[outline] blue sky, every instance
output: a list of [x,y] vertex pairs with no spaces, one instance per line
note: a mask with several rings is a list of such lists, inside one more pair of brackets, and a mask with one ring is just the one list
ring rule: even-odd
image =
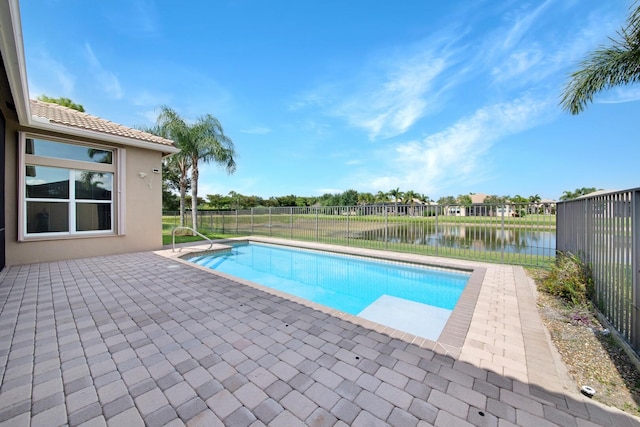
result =
[[578,117],[562,111],[558,105],[568,75],[589,52],[606,43],[624,25],[632,0],[463,1],[278,0],[266,1],[233,0],[174,2],[167,0],[113,0],[105,3],[80,0],[45,0],[20,2],[30,95],[66,96],[83,105],[88,113],[132,127],[153,125],[159,105],[168,105],[190,121],[208,113],[217,117],[236,146],[238,169],[232,176],[212,164],[202,167],[199,195],[235,192],[263,197],[289,195],[311,196],[353,190],[375,193],[397,188],[419,192],[435,199],[443,196],[476,193],[559,198],[563,191],[584,187],[626,189],[640,186],[637,120],[640,109],[640,86],[634,85],[604,92]]

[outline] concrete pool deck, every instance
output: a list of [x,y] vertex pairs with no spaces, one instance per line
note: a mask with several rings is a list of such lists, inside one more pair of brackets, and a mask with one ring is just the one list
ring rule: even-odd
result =
[[0,276],[0,426],[223,426],[323,426],[428,425],[545,426],[640,425],[639,419],[581,396],[556,355],[536,310],[534,288],[521,267],[421,257],[421,261],[485,269],[475,302],[468,309],[468,329],[449,343],[444,335],[439,345],[397,331],[383,330],[338,313],[322,311],[173,259],[170,250],[9,267]]

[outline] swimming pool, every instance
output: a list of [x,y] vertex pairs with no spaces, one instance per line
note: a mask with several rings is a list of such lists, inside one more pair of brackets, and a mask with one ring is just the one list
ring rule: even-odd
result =
[[434,268],[417,265],[321,251],[250,242],[232,246],[230,250],[214,254],[190,257],[189,261],[208,268],[296,296],[301,298],[435,341],[438,337],[469,280],[470,273],[462,271]]

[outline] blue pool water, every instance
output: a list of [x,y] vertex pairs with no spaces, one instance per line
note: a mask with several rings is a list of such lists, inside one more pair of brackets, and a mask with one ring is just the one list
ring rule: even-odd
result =
[[471,276],[466,272],[451,271],[345,255],[265,244],[250,243],[236,246],[230,251],[212,255],[192,257],[188,261],[237,277],[294,295],[357,316],[384,296],[386,301],[409,301],[434,307],[450,314]]

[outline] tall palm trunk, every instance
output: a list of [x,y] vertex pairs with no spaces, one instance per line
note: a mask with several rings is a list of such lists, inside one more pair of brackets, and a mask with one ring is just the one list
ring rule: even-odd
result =
[[193,229],[197,231],[197,223],[198,187],[199,170],[198,167],[198,159],[193,157],[192,158],[192,169],[191,174],[192,178],[191,182],[192,204],[192,223]]
[[180,176],[179,182],[180,200],[180,225],[182,228],[185,224],[185,207],[187,183],[187,169],[184,160],[180,160],[179,164]]

